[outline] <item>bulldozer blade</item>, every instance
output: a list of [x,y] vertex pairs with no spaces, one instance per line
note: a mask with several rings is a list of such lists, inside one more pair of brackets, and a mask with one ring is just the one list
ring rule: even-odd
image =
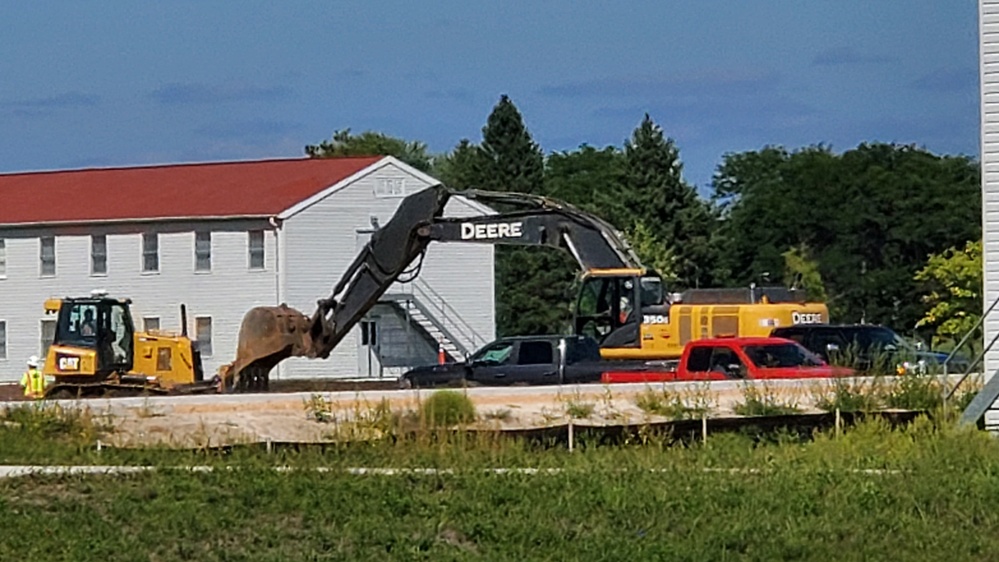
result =
[[311,333],[312,320],[300,312],[283,304],[279,306],[253,308],[246,313],[240,327],[236,359],[231,363],[222,367],[219,374],[224,388],[240,391],[251,390],[267,390],[269,374],[273,367],[286,358],[295,356],[313,357],[317,354]]

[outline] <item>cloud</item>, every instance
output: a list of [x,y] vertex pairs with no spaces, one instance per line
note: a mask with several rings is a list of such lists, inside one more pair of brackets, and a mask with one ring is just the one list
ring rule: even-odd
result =
[[196,134],[209,138],[218,139],[277,136],[284,135],[301,130],[301,125],[296,123],[282,121],[262,120],[249,120],[245,121],[228,121],[209,123],[194,130]]
[[[745,97],[702,98],[694,101],[681,101],[669,100],[639,105],[606,105],[593,109],[591,116],[620,129],[625,124],[633,128],[637,126],[646,112],[663,128],[666,135],[689,142],[700,142],[715,138],[749,137],[754,138],[779,138],[791,132],[808,131],[821,124],[822,114],[820,110],[810,105],[778,96],[762,96],[754,98]],[[625,136],[630,135],[630,129],[625,131]]]
[[335,77],[343,79],[357,79],[365,77],[366,75],[365,71],[358,69],[347,69],[335,73]]
[[101,98],[95,95],[73,91],[50,96],[17,100],[5,102],[0,102],[0,107],[13,110],[17,114],[24,116],[43,114],[55,109],[81,107],[92,107],[97,105],[101,102]]
[[474,100],[475,94],[470,90],[462,88],[457,88],[453,89],[439,89],[426,91],[423,95],[427,98],[432,99],[449,101],[470,102]]
[[661,77],[608,77],[579,82],[571,82],[544,87],[539,90],[542,95],[554,97],[578,97],[683,96],[757,94],[764,90],[773,91],[780,82],[780,77],[776,72],[758,71],[729,71],[715,70],[690,74]]
[[152,91],[149,96],[156,101],[165,105],[188,105],[251,101],[273,101],[287,98],[291,92],[287,87],[264,87],[234,84],[214,85],[199,83],[174,83],[162,86]]
[[860,53],[852,47],[847,46],[828,49],[817,54],[812,61],[812,66],[854,65],[859,64],[874,64],[896,62],[895,58],[882,55]]
[[970,68],[962,69],[940,68],[926,74],[912,82],[912,87],[918,90],[932,92],[962,92],[973,93],[977,91],[979,78],[978,71]]

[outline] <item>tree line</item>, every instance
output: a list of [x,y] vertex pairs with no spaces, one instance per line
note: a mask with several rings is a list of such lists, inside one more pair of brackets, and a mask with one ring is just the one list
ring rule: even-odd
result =
[[[584,144],[576,150],[546,153],[532,137],[514,101],[503,95],[486,120],[481,140],[461,139],[448,154],[431,154],[423,142],[398,139],[373,131],[354,134],[348,129],[336,131],[330,140],[305,147],[309,156],[392,155],[454,187],[529,193],[557,198],[599,215],[624,232],[643,261],[661,274],[672,292],[688,288],[784,284],[804,288],[812,299],[826,301],[834,322],[865,322],[889,325],[901,333],[935,339],[961,337],[981,313],[981,208],[979,164],[968,156],[935,155],[917,146],[870,142],[838,154],[823,143],[791,150],[776,145],[722,156],[705,199],[684,179],[679,147],[647,113],[622,145],[599,148]],[[571,320],[572,285],[577,267],[567,254],[544,248],[498,246],[496,251],[497,329],[500,335],[552,333],[567,330]]]

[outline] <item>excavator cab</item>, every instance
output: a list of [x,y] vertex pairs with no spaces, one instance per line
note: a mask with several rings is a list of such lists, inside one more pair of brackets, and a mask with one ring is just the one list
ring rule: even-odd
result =
[[668,322],[668,308],[661,278],[652,271],[641,269],[593,269],[583,274],[576,302],[575,313],[575,330],[577,334],[590,336],[597,340],[603,348],[642,348],[642,324],[653,323],[659,318],[663,322]]

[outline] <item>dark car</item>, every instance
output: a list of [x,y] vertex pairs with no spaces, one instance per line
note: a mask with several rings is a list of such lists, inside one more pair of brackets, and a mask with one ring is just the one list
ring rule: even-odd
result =
[[403,374],[398,381],[402,388],[469,385],[525,385],[598,382],[605,367],[601,359],[599,346],[594,339],[584,336],[529,336],[502,338],[484,346],[464,362],[418,367]]
[[[849,325],[811,324],[775,328],[770,335],[796,341],[831,364],[845,365],[863,371],[873,371],[923,374],[941,372],[948,354],[918,349],[891,329],[885,326],[861,324]],[[957,356],[946,365],[949,373],[964,373],[970,364],[967,357]]]

